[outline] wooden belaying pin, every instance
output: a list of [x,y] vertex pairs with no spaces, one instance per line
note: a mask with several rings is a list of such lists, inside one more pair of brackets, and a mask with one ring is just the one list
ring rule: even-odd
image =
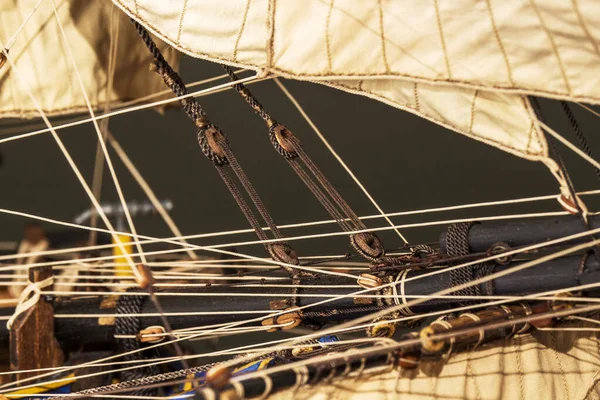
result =
[[146,290],[150,288],[154,285],[155,281],[153,277],[152,273],[150,269],[147,265],[143,264],[137,264],[135,267],[139,274],[135,274],[135,279],[137,283],[142,289]]

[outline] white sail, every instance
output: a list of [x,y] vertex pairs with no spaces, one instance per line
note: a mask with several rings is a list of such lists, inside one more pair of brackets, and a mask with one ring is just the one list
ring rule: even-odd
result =
[[529,334],[518,336],[510,341],[499,341],[470,352],[450,355],[447,361],[424,361],[416,370],[403,370],[393,369],[373,375],[365,374],[361,377],[356,375],[326,384],[307,386],[273,395],[273,399],[325,400],[394,399],[412,400],[431,399],[477,399],[481,400],[514,399],[538,399],[557,400],[580,399],[600,399],[600,361],[599,356],[600,342],[597,336],[590,336],[590,332],[536,332],[535,337]]
[[592,0],[563,1],[543,0],[488,1],[398,0],[363,1],[359,0],[307,0],[302,2],[269,0],[223,2],[208,0],[158,2],[149,0],[112,0],[125,11],[173,46],[192,56],[298,79],[316,81],[371,97],[415,113],[449,128],[529,159],[546,159],[546,144],[522,94],[528,94],[596,103],[600,100],[600,4]]
[[[43,1],[19,33],[19,28],[36,7],[37,0],[0,0],[0,39],[5,47],[17,31],[16,39],[8,51],[19,72],[18,76],[8,61],[0,70],[0,117],[30,118],[40,116],[25,87],[29,88],[43,110],[50,115],[60,115],[87,111],[86,103],[64,42],[50,1]],[[114,108],[121,101],[139,98],[165,90],[160,78],[147,72],[151,57],[126,17],[111,2],[55,1],[58,11],[58,15],[73,53],[74,58],[91,103],[94,108],[100,108],[109,100]],[[109,62],[112,58],[115,63],[114,81],[109,88]],[[178,53],[173,51],[164,51],[171,63],[178,64]],[[161,42],[161,49],[166,50],[168,46]],[[116,47],[112,55],[111,43]]]

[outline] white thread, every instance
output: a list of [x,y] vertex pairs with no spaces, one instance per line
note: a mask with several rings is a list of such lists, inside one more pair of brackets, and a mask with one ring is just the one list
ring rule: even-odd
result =
[[406,279],[410,270],[409,269],[405,269],[398,274],[396,278],[395,282],[392,286],[393,293],[395,296],[394,300],[397,306],[400,306],[400,302],[398,300],[397,286],[396,282],[400,281],[400,285],[401,289],[400,298],[401,298],[403,307],[399,308],[400,313],[406,316],[414,315],[415,314],[410,308],[406,299],[405,286]]
[[96,116],[93,118],[88,118],[71,123],[60,125],[55,128],[53,127],[10,137],[5,139],[0,139],[0,144],[11,141],[24,139],[24,138],[71,127],[107,118],[140,110],[151,108],[165,104],[171,103],[183,99],[191,97],[197,97],[206,94],[215,93],[215,92],[228,89],[235,84],[242,83],[248,84],[249,82],[257,80],[257,75],[241,79],[234,82],[232,81],[194,92],[184,95],[170,98],[125,109],[116,110],[109,113]]
[[273,386],[273,383],[271,378],[268,374],[263,372],[260,376],[261,376],[263,380],[265,385],[265,389],[263,393],[263,394],[258,398],[262,400],[267,398],[271,391]]
[[295,98],[279,80],[276,76],[274,81],[282,91],[294,105],[302,116],[311,127],[332,154],[338,161],[367,197],[379,212],[381,216],[385,218],[386,220],[406,245],[408,242],[407,240],[402,234],[397,227],[395,227],[393,223],[374,199],[364,186],[332,147],[320,131],[306,113],[302,107]]
[[558,133],[543,122],[538,120],[538,122],[547,132],[558,140],[589,163],[595,167],[595,168],[600,169],[600,163],[599,163],[574,145],[569,141],[565,139]]
[[[471,313],[464,313],[460,315],[463,316],[467,317],[471,319],[475,322],[477,323],[481,321],[481,318],[475,314]],[[482,328],[478,330],[479,335],[479,339],[477,343],[476,342],[475,347],[477,347],[482,343],[485,338],[485,332],[483,328]]]
[[24,313],[38,303],[43,289],[54,284],[54,277],[50,275],[50,277],[38,282],[34,282],[28,281],[28,285],[21,294],[18,300],[18,303],[12,316],[8,320],[6,324],[8,330],[10,331],[12,325],[19,315]]
[[6,46],[4,48],[6,52],[12,47],[17,38],[20,33],[25,27],[31,18],[35,13],[43,1],[44,0],[38,0],[38,1],[31,12],[30,12],[17,30],[13,35],[7,42]]

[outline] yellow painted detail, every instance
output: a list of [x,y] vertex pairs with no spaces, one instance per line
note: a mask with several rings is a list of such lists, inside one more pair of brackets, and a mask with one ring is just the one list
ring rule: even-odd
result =
[[[133,247],[131,243],[133,238],[123,235],[117,235],[119,239],[123,245],[125,252],[124,254],[119,246],[113,247],[113,255],[117,257],[114,262],[115,262],[115,272],[117,276],[132,276],[131,268],[127,260],[123,255],[126,254],[132,254]],[[113,244],[117,244],[115,238],[113,238]]]
[[53,390],[72,383],[76,381],[74,373],[72,373],[65,377],[60,380],[62,381],[39,386],[22,389],[3,394],[9,398],[21,398],[21,396],[17,397],[11,397],[11,395],[37,394],[38,394]]

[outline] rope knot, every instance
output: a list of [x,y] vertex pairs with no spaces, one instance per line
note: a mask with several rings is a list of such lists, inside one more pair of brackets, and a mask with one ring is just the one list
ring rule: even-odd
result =
[[28,285],[21,294],[18,300],[18,303],[13,314],[7,322],[7,329],[10,330],[15,320],[22,314],[38,303],[43,289],[54,284],[54,277],[52,276],[39,282],[34,282],[28,281]]

